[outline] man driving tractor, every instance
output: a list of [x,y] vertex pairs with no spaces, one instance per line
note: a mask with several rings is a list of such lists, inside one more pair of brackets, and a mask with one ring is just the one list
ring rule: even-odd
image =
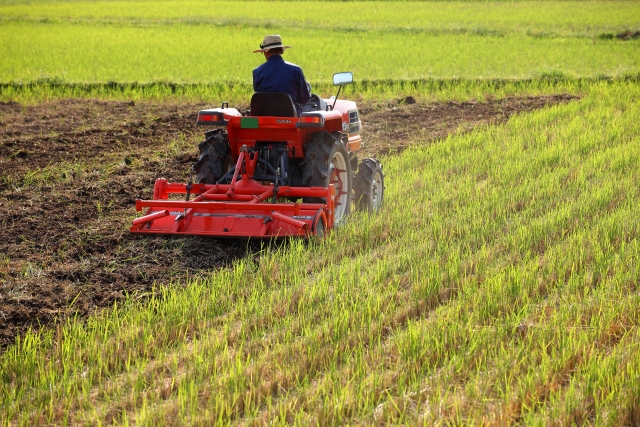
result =
[[280,35],[266,35],[259,49],[252,51],[255,53],[260,52],[264,54],[266,62],[253,70],[253,87],[255,92],[283,92],[289,94],[296,105],[298,114],[300,114],[302,108],[309,100],[311,96],[309,87],[302,70],[298,65],[285,61],[282,57],[284,50],[291,47],[282,44],[282,40]]
[[321,236],[343,223],[353,208],[373,212],[379,209],[383,201],[384,177],[380,161],[372,158],[358,159],[357,152],[361,148],[360,117],[356,102],[337,98],[342,87],[353,83],[353,74],[349,72],[334,73],[332,82],[338,89],[336,95],[330,98],[331,104],[316,94],[312,94],[300,67],[284,61],[281,56],[289,46],[283,45],[279,35],[268,35],[257,51],[264,54],[267,61],[252,72],[255,92],[251,98],[250,109],[243,113],[225,103],[218,107],[198,111],[197,124],[211,127],[205,133],[205,140],[198,144],[199,158],[192,166],[188,184],[172,183],[163,178],[157,178],[152,200],[136,200],[136,210],[146,210],[144,215],[133,220],[130,232],[136,234],[193,235],[218,237],[271,239],[292,236],[308,237]]

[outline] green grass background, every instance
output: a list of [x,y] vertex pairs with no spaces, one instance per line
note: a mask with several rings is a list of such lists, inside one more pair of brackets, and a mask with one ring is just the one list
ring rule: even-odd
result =
[[2,17],[6,20],[49,22],[103,23],[146,26],[178,24],[240,27],[245,26],[327,29],[331,31],[423,31],[474,32],[484,34],[520,33],[536,35],[595,36],[605,33],[612,33],[635,28],[640,18],[640,8],[633,1],[576,1],[436,2],[411,1],[407,2],[315,2],[217,1],[213,3],[206,1],[124,1],[116,2],[102,1],[29,2],[25,5],[3,1]]
[[360,2],[335,3],[297,2],[291,4],[274,2],[123,2],[68,2],[0,6],[0,50],[3,54],[0,70],[0,81],[24,83],[40,79],[58,79],[70,82],[148,82],[158,80],[178,83],[251,82],[251,70],[263,61],[262,55],[252,53],[266,33],[282,32],[285,42],[295,47],[286,53],[286,58],[302,66],[309,80],[317,84],[328,82],[332,73],[349,69],[359,79],[476,78],[528,78],[550,73],[562,73],[571,77],[622,76],[640,72],[640,41],[606,38],[640,26],[640,6],[635,2],[506,2],[502,3]]
[[[286,32],[285,41],[296,47],[284,54],[287,59],[302,66],[311,83],[328,82],[335,71],[351,70],[358,79],[414,79],[423,77],[442,78],[525,78],[538,76],[544,73],[559,72],[575,77],[604,75],[616,77],[640,71],[640,43],[572,38],[536,38],[520,35],[505,37],[462,35],[458,34],[439,36],[411,33],[406,34],[366,33],[347,34],[320,30],[293,29]],[[0,49],[8,54],[0,69],[0,79],[4,81],[29,81],[44,77],[57,78],[73,82],[130,81],[145,82],[160,80],[178,82],[251,81],[251,70],[265,61],[262,55],[252,53],[268,30],[261,28],[235,29],[202,26],[132,27],[112,28],[108,26],[80,26],[65,24],[40,25],[12,23],[0,26]],[[22,35],[25,30],[29,33],[28,39]]]

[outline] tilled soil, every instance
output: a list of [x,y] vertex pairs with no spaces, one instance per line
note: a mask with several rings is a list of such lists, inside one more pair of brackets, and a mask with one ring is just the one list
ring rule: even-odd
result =
[[[151,198],[156,177],[185,183],[190,165],[198,158],[197,145],[203,132],[194,125],[197,111],[205,106],[198,104],[157,104],[73,99],[28,106],[12,103],[0,103],[0,348],[14,341],[16,335],[30,327],[41,327],[73,314],[85,316],[122,298],[128,293],[143,293],[157,286],[184,282],[185,278],[205,274],[230,264],[233,260],[260,251],[261,243],[242,240],[222,240],[192,237],[143,237],[129,235],[128,228],[135,215],[135,198]],[[366,105],[361,108],[365,156],[400,152],[415,143],[427,144],[454,131],[469,130],[478,125],[505,121],[513,114],[567,101],[576,97],[566,95],[510,98],[499,101],[421,104],[409,98],[384,105]]]

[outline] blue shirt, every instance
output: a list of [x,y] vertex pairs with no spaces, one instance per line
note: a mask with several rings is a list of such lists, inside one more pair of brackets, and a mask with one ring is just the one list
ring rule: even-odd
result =
[[289,94],[298,107],[299,112],[301,107],[309,101],[310,95],[302,69],[297,65],[287,62],[279,55],[275,55],[268,58],[266,62],[253,70],[253,87],[255,92],[284,92]]

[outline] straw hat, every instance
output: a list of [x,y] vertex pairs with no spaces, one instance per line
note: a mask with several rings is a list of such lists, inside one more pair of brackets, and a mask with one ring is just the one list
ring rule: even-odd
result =
[[283,50],[292,47],[288,46],[282,44],[282,40],[279,34],[273,35],[266,35],[263,41],[258,50],[254,50],[253,53],[261,52],[265,52],[271,49],[276,48],[283,48]]

